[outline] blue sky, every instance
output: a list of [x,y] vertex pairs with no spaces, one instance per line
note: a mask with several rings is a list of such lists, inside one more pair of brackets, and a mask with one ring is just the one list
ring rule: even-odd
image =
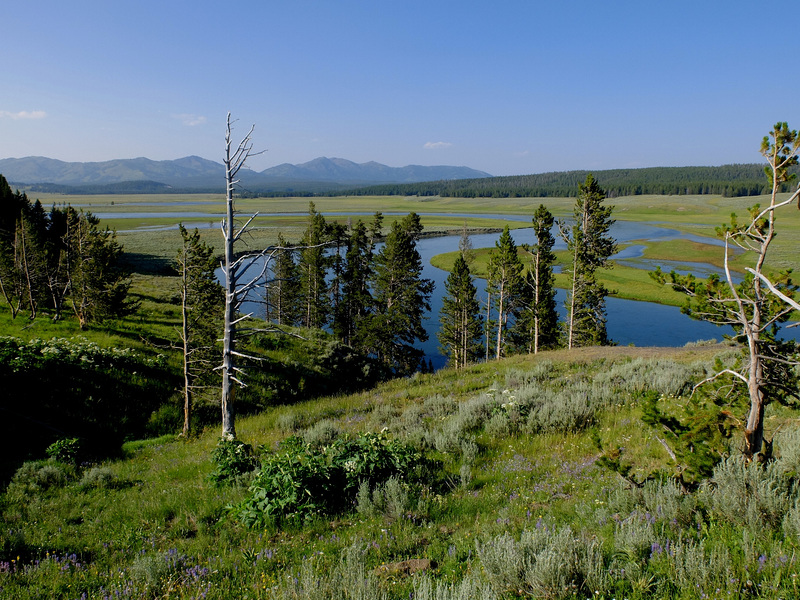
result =
[[391,165],[464,165],[501,176],[551,171],[760,162],[759,142],[777,120],[800,128],[794,34],[800,4],[754,1],[570,1],[329,0],[191,1],[25,1],[3,7],[0,66],[0,157],[44,156],[69,161],[98,161],[120,158],[174,159],[194,154],[220,162],[223,151],[226,113],[238,119],[235,134],[244,134],[253,123],[255,148],[267,151],[249,164],[258,170],[285,162],[300,163],[322,156]]

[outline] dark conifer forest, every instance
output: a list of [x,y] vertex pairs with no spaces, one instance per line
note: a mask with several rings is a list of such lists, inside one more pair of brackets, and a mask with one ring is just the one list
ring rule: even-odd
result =
[[[680,195],[717,194],[730,197],[751,196],[768,193],[770,189],[764,176],[763,166],[756,164],[734,164],[714,167],[662,167],[593,171],[594,176],[602,182],[608,197],[612,197],[651,194],[656,195]],[[455,180],[408,184],[377,185],[348,190],[340,195],[406,195],[474,198],[479,197],[501,198],[516,197],[573,197],[579,185],[585,181],[589,171],[579,170],[526,175]]]

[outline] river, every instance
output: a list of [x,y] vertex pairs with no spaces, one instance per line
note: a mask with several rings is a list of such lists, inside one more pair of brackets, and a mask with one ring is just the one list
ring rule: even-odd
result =
[[[652,346],[680,346],[700,340],[722,340],[724,334],[733,334],[731,327],[719,327],[710,323],[695,320],[681,313],[679,307],[607,297],[607,326],[609,338],[619,345]],[[432,256],[458,250],[460,235],[438,237],[423,238],[416,243],[424,264],[423,276],[434,281],[435,289],[431,299],[431,308],[423,323],[429,339],[418,344],[435,369],[443,368],[447,358],[440,353],[437,335],[447,272],[430,265]],[[677,230],[652,224],[618,221],[612,227],[611,234],[620,244],[638,240],[645,241],[683,239],[721,245],[719,240],[684,233]],[[714,265],[661,262],[661,266],[666,270],[691,270],[696,274],[704,276],[711,272],[720,272]],[[655,268],[656,264],[632,260],[641,255],[641,246],[633,246],[622,251],[613,259],[632,266]],[[501,234],[489,233],[470,236],[473,248],[493,247]],[[510,231],[516,245],[535,243],[532,228],[523,228]],[[783,330],[783,337],[800,340],[800,327]],[[566,296],[565,290],[557,290],[557,302],[562,318]],[[485,300],[485,280],[476,278],[475,282],[480,300]],[[245,308],[256,315],[263,313],[263,309],[254,304]],[[526,220],[530,217],[498,216],[507,220]],[[557,238],[556,249],[566,248],[563,240]],[[462,215],[466,217],[484,215]]]

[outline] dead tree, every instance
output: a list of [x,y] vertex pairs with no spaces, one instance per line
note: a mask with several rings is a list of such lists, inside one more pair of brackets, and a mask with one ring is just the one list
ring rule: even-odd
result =
[[[224,256],[222,265],[225,300],[223,334],[223,352],[221,368],[222,381],[221,390],[222,439],[229,440],[235,439],[234,384],[245,385],[239,376],[242,371],[235,358],[244,356],[236,350],[237,334],[237,325],[251,315],[239,315],[239,310],[250,291],[257,287],[264,278],[268,263],[266,259],[267,250],[258,253],[236,256],[235,246],[258,213],[254,214],[242,225],[238,227],[237,214],[234,204],[234,198],[236,187],[239,182],[237,176],[249,157],[254,155],[251,137],[254,125],[235,148],[232,139],[232,119],[228,112],[226,131],[226,148],[224,161],[226,182],[226,215],[222,222],[221,227],[224,243]],[[257,275],[253,276],[251,267],[257,263],[259,258],[262,259]]]
[[236,250],[236,245],[248,231],[254,219],[258,216],[257,212],[240,225],[234,201],[239,172],[250,157],[261,153],[254,153],[251,138],[254,126],[250,128],[246,136],[234,147],[232,139],[232,119],[228,112],[226,132],[225,170],[226,182],[226,214],[221,224],[224,246],[222,266],[224,295],[225,299],[222,342],[223,346],[222,364],[217,367],[222,376],[221,392],[222,438],[228,440],[236,438],[234,401],[236,385],[245,387],[244,370],[240,364],[240,359],[260,361],[260,358],[243,353],[236,349],[240,336],[266,332],[287,334],[300,337],[277,326],[259,327],[239,327],[242,322],[252,317],[252,313],[242,314],[239,310],[254,292],[278,281],[267,276],[271,262],[283,252],[314,247],[327,246],[329,241],[312,246],[295,246],[287,247],[284,243],[259,250],[240,252]]

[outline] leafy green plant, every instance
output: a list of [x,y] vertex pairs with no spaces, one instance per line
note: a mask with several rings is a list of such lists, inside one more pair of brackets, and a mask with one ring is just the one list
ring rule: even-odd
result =
[[215,465],[214,471],[209,475],[209,479],[217,486],[235,483],[243,477],[257,468],[258,462],[254,455],[252,446],[238,439],[229,440],[220,439],[216,447],[212,452],[212,461]]
[[[397,440],[389,439],[385,432],[377,433],[365,433],[353,438],[344,437],[336,440],[328,447],[312,446],[295,437],[285,440],[279,452],[267,455],[262,462],[261,468],[250,486],[250,496],[234,510],[240,520],[249,525],[285,521],[294,522],[307,520],[324,513],[334,513],[354,504],[360,486],[374,487],[394,477],[413,477],[417,468],[424,463],[419,452]],[[399,504],[392,497],[402,498],[405,490],[390,488],[388,503]]]
[[80,440],[77,438],[67,438],[58,440],[49,446],[46,450],[47,455],[54,460],[65,463],[73,464],[77,463],[80,451]]

